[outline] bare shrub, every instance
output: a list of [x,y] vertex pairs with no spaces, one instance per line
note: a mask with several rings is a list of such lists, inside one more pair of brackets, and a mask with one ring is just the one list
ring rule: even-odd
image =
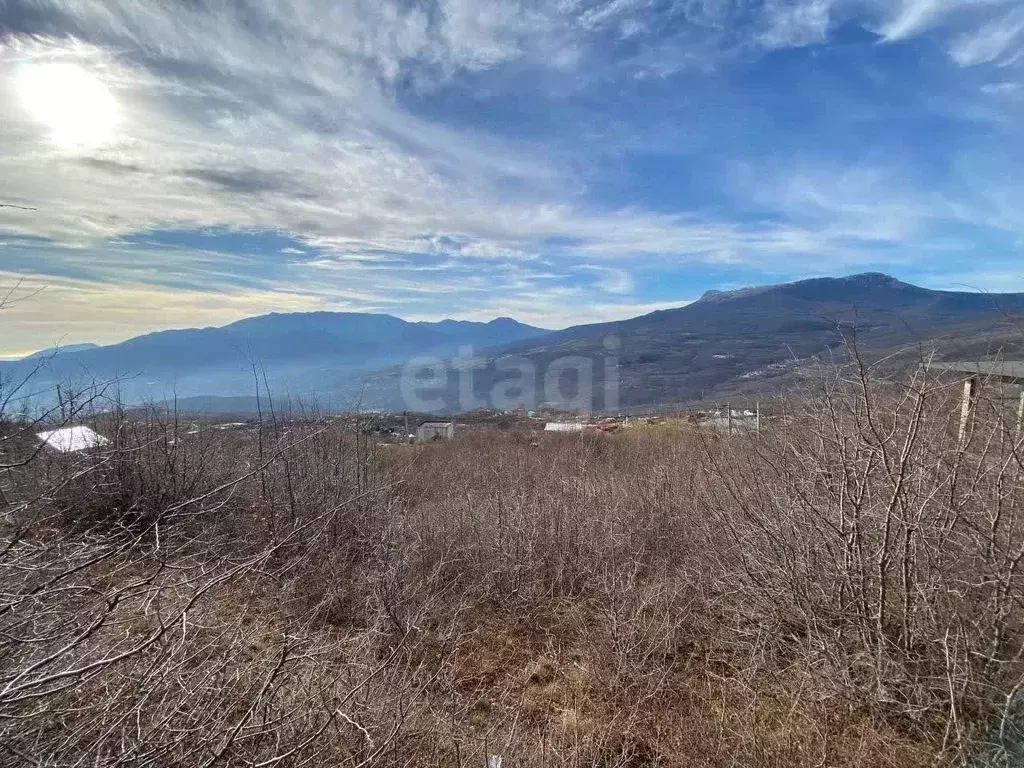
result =
[[[742,595],[759,624],[748,629],[777,654],[803,653],[818,671],[821,686],[858,698],[860,704],[901,723],[901,727],[921,738],[941,733],[941,749],[964,752],[972,742],[983,741],[1009,724],[998,715],[1007,712],[1022,679],[1021,584],[1019,565],[1022,552],[1022,443],[1006,400],[992,381],[974,407],[965,439],[958,438],[959,382],[933,377],[924,367],[907,381],[885,382],[861,365],[831,371],[816,390],[787,405],[784,417],[763,441],[703,441],[709,476],[703,511],[730,534]],[[756,471],[735,471],[749,465]]]
[[1021,674],[1021,437],[993,381],[979,395],[964,440],[959,440],[959,384],[925,372],[892,382],[861,366],[832,370],[817,386],[776,405],[762,435],[728,436],[687,425],[672,431],[639,428],[614,435],[535,435],[511,430],[419,446],[376,446],[355,418],[329,418],[313,411],[263,412],[259,421],[229,429],[183,419],[171,409],[96,408],[88,417],[112,442],[90,452],[55,458],[27,440],[6,454],[24,478],[0,526],[0,760],[11,765],[470,766],[502,754],[505,766],[899,766],[963,764],[974,758],[1012,765]]

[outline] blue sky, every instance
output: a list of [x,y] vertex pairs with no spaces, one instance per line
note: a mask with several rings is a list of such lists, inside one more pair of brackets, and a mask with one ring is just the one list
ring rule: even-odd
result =
[[707,289],[879,270],[934,288],[1024,292],[1024,4],[1017,0],[195,0],[185,5],[157,0],[0,0],[0,202],[34,209],[0,208],[0,296],[17,289],[1,315],[0,356],[14,356],[59,342],[113,342],[151,329],[219,324],[263,312],[331,309],[388,312],[412,319],[513,317],[547,327],[620,318],[693,300]]

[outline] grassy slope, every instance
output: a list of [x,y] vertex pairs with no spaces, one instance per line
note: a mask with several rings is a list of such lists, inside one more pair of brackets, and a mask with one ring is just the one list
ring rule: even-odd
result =
[[979,749],[1021,673],[1024,585],[1013,561],[1024,536],[1024,466],[995,401],[981,400],[967,446],[956,445],[956,393],[919,380],[930,394],[920,400],[879,382],[869,402],[848,386],[792,400],[757,441],[678,428],[633,431],[609,437],[493,431],[434,445],[374,447],[354,422],[313,420],[223,431],[178,426],[165,415],[97,415],[98,429],[116,439],[97,457],[42,456],[18,475],[16,509],[1,523],[0,740],[12,765],[56,761],[133,765],[245,764],[419,766],[483,765],[485,754],[504,754],[509,766],[916,766],[949,764]]

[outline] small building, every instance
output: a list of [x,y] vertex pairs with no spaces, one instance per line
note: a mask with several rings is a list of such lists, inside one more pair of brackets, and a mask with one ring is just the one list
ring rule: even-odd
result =
[[425,422],[417,428],[415,438],[417,443],[424,443],[436,440],[451,440],[454,436],[454,422]]
[[569,422],[549,422],[545,424],[544,432],[581,432],[591,428],[591,425],[581,423]]
[[104,446],[110,443],[108,439],[87,426],[73,426],[50,431],[42,432],[36,435],[44,444],[46,448],[61,453],[73,453]]
[[694,414],[691,421],[701,427],[733,434],[761,434],[761,428],[760,405],[758,404],[755,410],[743,409],[736,409],[729,407],[705,413]]

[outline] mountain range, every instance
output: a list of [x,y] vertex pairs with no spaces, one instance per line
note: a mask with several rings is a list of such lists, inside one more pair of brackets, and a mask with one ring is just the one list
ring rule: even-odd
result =
[[[871,359],[913,348],[912,356],[933,348],[942,358],[978,358],[997,353],[1013,356],[1024,344],[1024,294],[993,294],[935,291],[908,284],[883,274],[869,273],[842,278],[825,278],[723,292],[711,291],[692,304],[615,323],[566,329],[509,349],[508,354],[524,354],[543,369],[547,361],[569,354],[595,359],[607,355],[607,338],[615,338],[619,371],[619,401],[622,406],[688,403],[777,391],[791,373],[815,359],[842,357],[853,344]],[[594,365],[596,387],[605,366]]]
[[451,357],[465,347],[494,348],[549,333],[506,317],[485,323],[464,321],[410,322],[386,314],[316,312],[280,314],[274,313],[246,319],[221,327],[161,331],[138,336],[117,344],[105,346],[83,344],[40,351],[18,362],[0,362],[0,380],[19,381],[32,374],[32,391],[44,391],[66,381],[72,388],[94,382],[115,382],[120,397],[128,403],[197,398],[235,398],[250,396],[255,390],[256,378],[273,392],[303,398],[318,396],[330,399],[358,392],[361,374],[399,364],[416,356]]
[[[776,391],[795,370],[818,358],[844,355],[852,342],[873,357],[912,347],[934,347],[940,358],[981,358],[997,352],[1013,357],[1024,345],[1024,294],[931,291],[876,272],[840,278],[824,278],[730,291],[710,291],[692,304],[620,321],[549,331],[502,318],[486,323],[447,320],[436,323],[410,323],[393,316],[352,313],[268,314],[222,327],[150,333],[112,346],[68,348],[14,363],[0,363],[0,375],[11,379],[39,366],[37,384],[70,379],[127,377],[120,386],[126,400],[165,399],[170,392],[203,408],[224,409],[217,397],[231,397],[232,411],[254,391],[253,365],[274,392],[344,404],[396,410],[407,408],[411,369],[405,363],[415,357],[453,358],[469,346],[474,354],[411,384],[428,390],[434,411],[455,412],[482,405],[506,405],[517,381],[529,394],[522,403],[575,404],[572,380],[552,390],[551,372],[568,359],[588,371],[594,392],[604,393],[606,384],[616,384],[617,402],[605,402],[600,394],[589,406],[598,410],[688,403]],[[458,371],[473,368],[471,384]]]

